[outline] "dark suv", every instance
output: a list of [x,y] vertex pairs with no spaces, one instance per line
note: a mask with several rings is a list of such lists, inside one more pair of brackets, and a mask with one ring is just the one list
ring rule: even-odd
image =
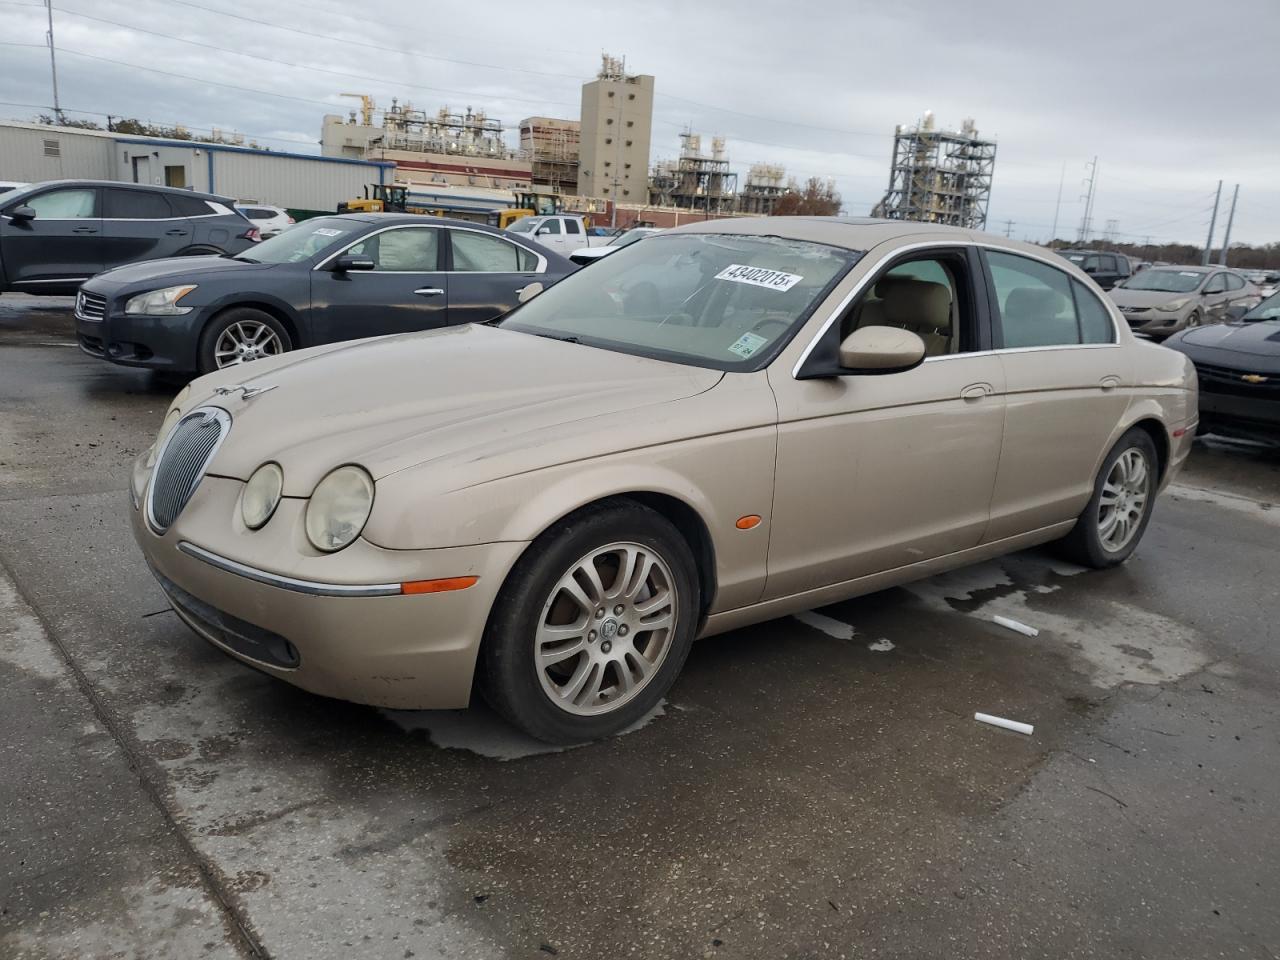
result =
[[260,239],[258,230],[226,198],[179,189],[102,181],[52,181],[32,185],[0,196],[0,293],[8,291],[47,294],[74,294],[80,283],[103,270],[131,262],[177,256],[239,253]]
[[1103,290],[1109,290],[1118,283],[1126,279],[1135,272],[1129,258],[1123,254],[1107,251],[1099,251],[1083,249],[1062,249],[1055,251],[1061,256],[1073,263],[1089,275]]

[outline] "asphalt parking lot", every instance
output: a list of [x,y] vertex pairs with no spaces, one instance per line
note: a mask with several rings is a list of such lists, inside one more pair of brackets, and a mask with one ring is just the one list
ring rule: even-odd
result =
[[[128,535],[127,464],[152,438],[175,386],[83,356],[72,343],[68,301],[3,297],[0,310],[0,769],[0,957],[415,957],[728,958],[1277,957],[1280,953],[1280,596],[1275,589],[1280,502],[1280,453],[1242,444],[1199,442],[1187,471],[1160,503],[1139,554],[1117,571],[1087,572],[1036,551],[700,642],[663,708],[640,728],[607,742],[556,752],[523,740],[486,711],[393,713],[318,698],[253,672],[203,644],[170,613]],[[1034,723],[1030,738],[974,723],[975,710]],[[998,613],[1041,628],[1033,639],[993,624]]]

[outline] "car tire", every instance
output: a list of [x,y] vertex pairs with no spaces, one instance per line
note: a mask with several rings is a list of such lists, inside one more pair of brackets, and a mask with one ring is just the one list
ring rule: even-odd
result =
[[1197,327],[1202,323],[1202,316],[1199,310],[1193,310],[1188,316],[1185,324],[1186,328]]
[[1134,427],[1124,434],[1107,455],[1098,474],[1091,499],[1070,533],[1059,542],[1060,552],[1069,559],[1082,565],[1098,569],[1113,567],[1125,562],[1138,546],[1151,517],[1158,485],[1160,466],[1155,444],[1146,430]]
[[[249,307],[233,307],[217,315],[207,324],[200,337],[197,359],[199,373],[204,374],[230,366],[289,351],[294,347],[288,333],[279,321],[264,311]],[[227,353],[228,349],[236,350],[236,343],[244,344],[244,349],[238,351],[238,358]]]
[[206,246],[192,246],[178,251],[174,256],[184,257],[187,256],[224,256],[226,252],[219,248]]
[[[700,589],[693,552],[684,537],[663,515],[636,502],[617,500],[589,507],[561,520],[536,539],[510,572],[492,609],[481,646],[478,685],[484,699],[507,720],[536,739],[559,745],[579,744],[619,733],[645,717],[668,691],[685,663],[700,617]],[[661,629],[644,629],[644,623],[665,622]]]

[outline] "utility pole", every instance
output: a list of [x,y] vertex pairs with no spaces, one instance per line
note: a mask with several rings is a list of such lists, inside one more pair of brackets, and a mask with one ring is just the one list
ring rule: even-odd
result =
[[1202,265],[1207,266],[1210,264],[1214,230],[1221,197],[1222,181],[1219,180],[1209,228],[1208,236],[1202,259]]
[[1108,244],[1114,245],[1116,236],[1118,229],[1118,219],[1108,219],[1105,224],[1104,237],[1104,241]]
[[1087,186],[1087,193],[1081,197],[1085,202],[1085,208],[1079,231],[1079,242],[1083,243],[1087,242],[1089,233],[1091,228],[1092,214],[1098,167],[1098,159],[1096,155],[1091,162],[1086,165],[1090,171],[1087,180],[1083,181]]
[[53,20],[52,13],[52,0],[46,0],[48,23],[47,40],[49,48],[51,61],[53,104],[55,118],[60,124],[66,121],[60,105],[57,77]]
[[1005,220],[1005,229],[1004,234],[1007,238],[1011,238],[1012,229],[1014,225],[1014,221],[1010,220]]
[[1220,263],[1224,267],[1228,265],[1228,255],[1230,238],[1233,221],[1239,190],[1239,184],[1236,184],[1234,189],[1225,232]]
[[1062,167],[1053,223],[1050,239],[1051,242],[1056,239],[1062,195],[1065,178],[1066,163],[1064,160]]

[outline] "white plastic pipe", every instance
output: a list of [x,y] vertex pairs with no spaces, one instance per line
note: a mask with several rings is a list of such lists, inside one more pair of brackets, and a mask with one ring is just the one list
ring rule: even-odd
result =
[[1034,729],[1033,725],[1011,720],[982,713],[975,713],[974,720],[1026,735],[1032,735]]
[[997,615],[991,619],[997,624],[1011,630],[1030,637],[1034,637],[1038,636],[1039,630],[1013,619]]

